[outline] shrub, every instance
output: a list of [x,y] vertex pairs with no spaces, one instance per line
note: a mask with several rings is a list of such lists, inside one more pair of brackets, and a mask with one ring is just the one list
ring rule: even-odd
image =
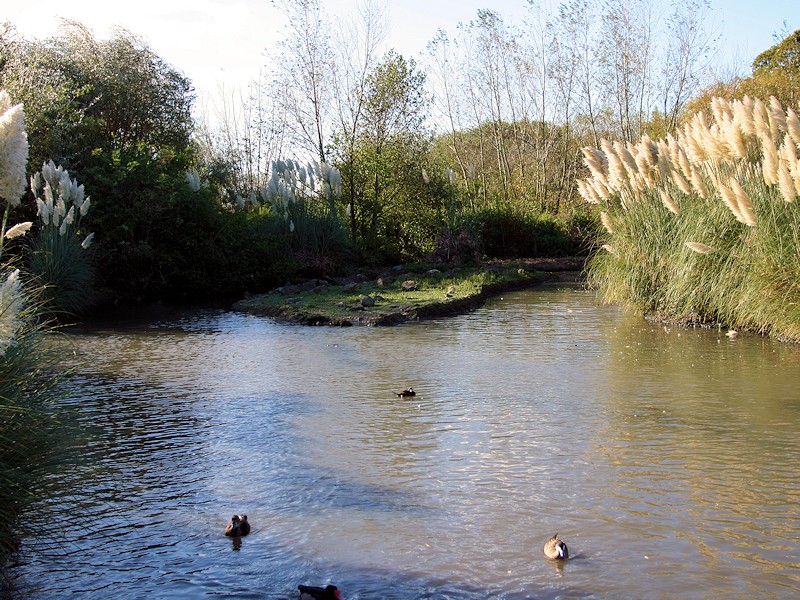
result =
[[483,250],[486,255],[493,258],[545,257],[574,255],[578,253],[580,245],[569,233],[564,223],[548,213],[533,213],[509,206],[482,208],[471,217],[480,229]]

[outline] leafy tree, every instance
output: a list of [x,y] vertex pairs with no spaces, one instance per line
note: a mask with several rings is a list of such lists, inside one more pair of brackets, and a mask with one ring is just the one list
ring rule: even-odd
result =
[[742,93],[766,98],[773,95],[786,106],[800,107],[800,30],[796,30],[781,41],[758,55],[752,63],[753,75],[742,83]]
[[800,108],[800,30],[797,30],[773,46],[759,54],[753,61],[751,75],[746,77],[733,77],[726,81],[717,81],[703,89],[687,106],[683,114],[685,118],[703,110],[707,115],[711,114],[711,98],[720,97],[730,100],[740,99],[747,95],[764,99],[774,96],[786,107]]
[[75,21],[65,21],[55,36],[43,41],[22,40],[10,26],[0,33],[0,84],[19,101],[24,102],[28,116],[27,129],[32,140],[31,163],[37,166],[51,159],[73,170],[87,165],[96,148],[121,150],[143,144],[151,148],[169,147],[181,150],[190,146],[194,125],[191,115],[194,94],[189,80],[159,57],[141,40],[126,30],[118,29],[110,40],[97,40],[89,29]]
[[355,134],[345,131],[337,133],[335,148],[343,178],[353,180],[353,193],[346,208],[351,217],[351,234],[369,260],[395,260],[418,251],[422,242],[430,233],[425,227],[428,192],[422,174],[431,140],[425,128],[425,112],[429,103],[424,90],[425,74],[417,70],[415,61],[407,60],[392,50],[367,76],[362,122]]

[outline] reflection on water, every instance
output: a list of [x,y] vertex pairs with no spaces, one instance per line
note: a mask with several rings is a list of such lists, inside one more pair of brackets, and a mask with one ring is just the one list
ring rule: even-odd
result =
[[[666,328],[594,303],[592,295],[570,287],[515,292],[462,317],[387,328],[306,328],[224,311],[202,311],[121,328],[96,327],[70,334],[81,366],[63,411],[74,419],[79,437],[67,454],[68,469],[52,477],[45,496],[25,521],[31,528],[15,575],[22,597],[52,598],[69,596],[295,598],[297,583],[337,583],[347,598],[550,598],[788,597],[800,592],[800,496],[797,484],[800,423],[800,348],[745,335],[731,341],[718,331]],[[559,566],[542,558],[542,543],[557,531],[568,542],[573,559]],[[247,512],[254,531],[238,545],[221,535],[231,514]],[[417,397],[401,401],[391,392],[412,384]]]

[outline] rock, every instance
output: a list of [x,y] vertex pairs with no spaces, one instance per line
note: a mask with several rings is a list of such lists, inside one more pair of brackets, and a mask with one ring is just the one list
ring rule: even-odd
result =
[[375,304],[375,300],[373,297],[366,295],[362,295],[360,301],[361,306],[366,307],[373,307]]
[[312,292],[317,294],[322,293],[328,290],[328,284],[323,282],[322,284],[318,285],[311,290]]
[[359,285],[357,284],[359,283],[352,282],[345,284],[343,287],[343,292],[348,293],[352,292],[358,289]]
[[390,285],[394,282],[394,278],[393,277],[383,276],[385,277],[381,277],[376,280],[376,285],[379,287],[384,287]]
[[304,292],[309,292],[315,289],[318,284],[316,279],[312,279],[302,283],[300,286],[300,290]]
[[289,295],[296,294],[300,292],[300,286],[291,284],[287,284],[276,290],[282,295]]
[[441,271],[437,269],[431,269],[427,271],[427,275],[432,276],[436,276],[441,274]]
[[416,289],[416,282],[413,280],[405,280],[401,285],[401,290],[407,292],[412,291]]

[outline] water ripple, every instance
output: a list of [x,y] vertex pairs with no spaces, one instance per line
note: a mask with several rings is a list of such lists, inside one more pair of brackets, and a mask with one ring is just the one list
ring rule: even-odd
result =
[[[30,528],[15,575],[20,597],[183,598],[201,596],[284,599],[295,597],[297,584],[335,581],[349,598],[445,598],[462,599],[792,596],[800,591],[800,494],[796,487],[800,425],[800,349],[742,335],[734,344],[718,331],[666,329],[594,303],[592,296],[573,287],[510,293],[463,317],[381,329],[304,328],[219,310],[198,311],[76,331],[71,337],[79,361],[62,406],[65,468],[42,477],[42,498],[23,520]],[[573,559],[561,566],[542,559],[542,542],[556,531],[568,539]],[[230,515],[246,511],[254,531],[239,543],[221,535]],[[392,392],[412,384],[417,397],[401,401]]]

